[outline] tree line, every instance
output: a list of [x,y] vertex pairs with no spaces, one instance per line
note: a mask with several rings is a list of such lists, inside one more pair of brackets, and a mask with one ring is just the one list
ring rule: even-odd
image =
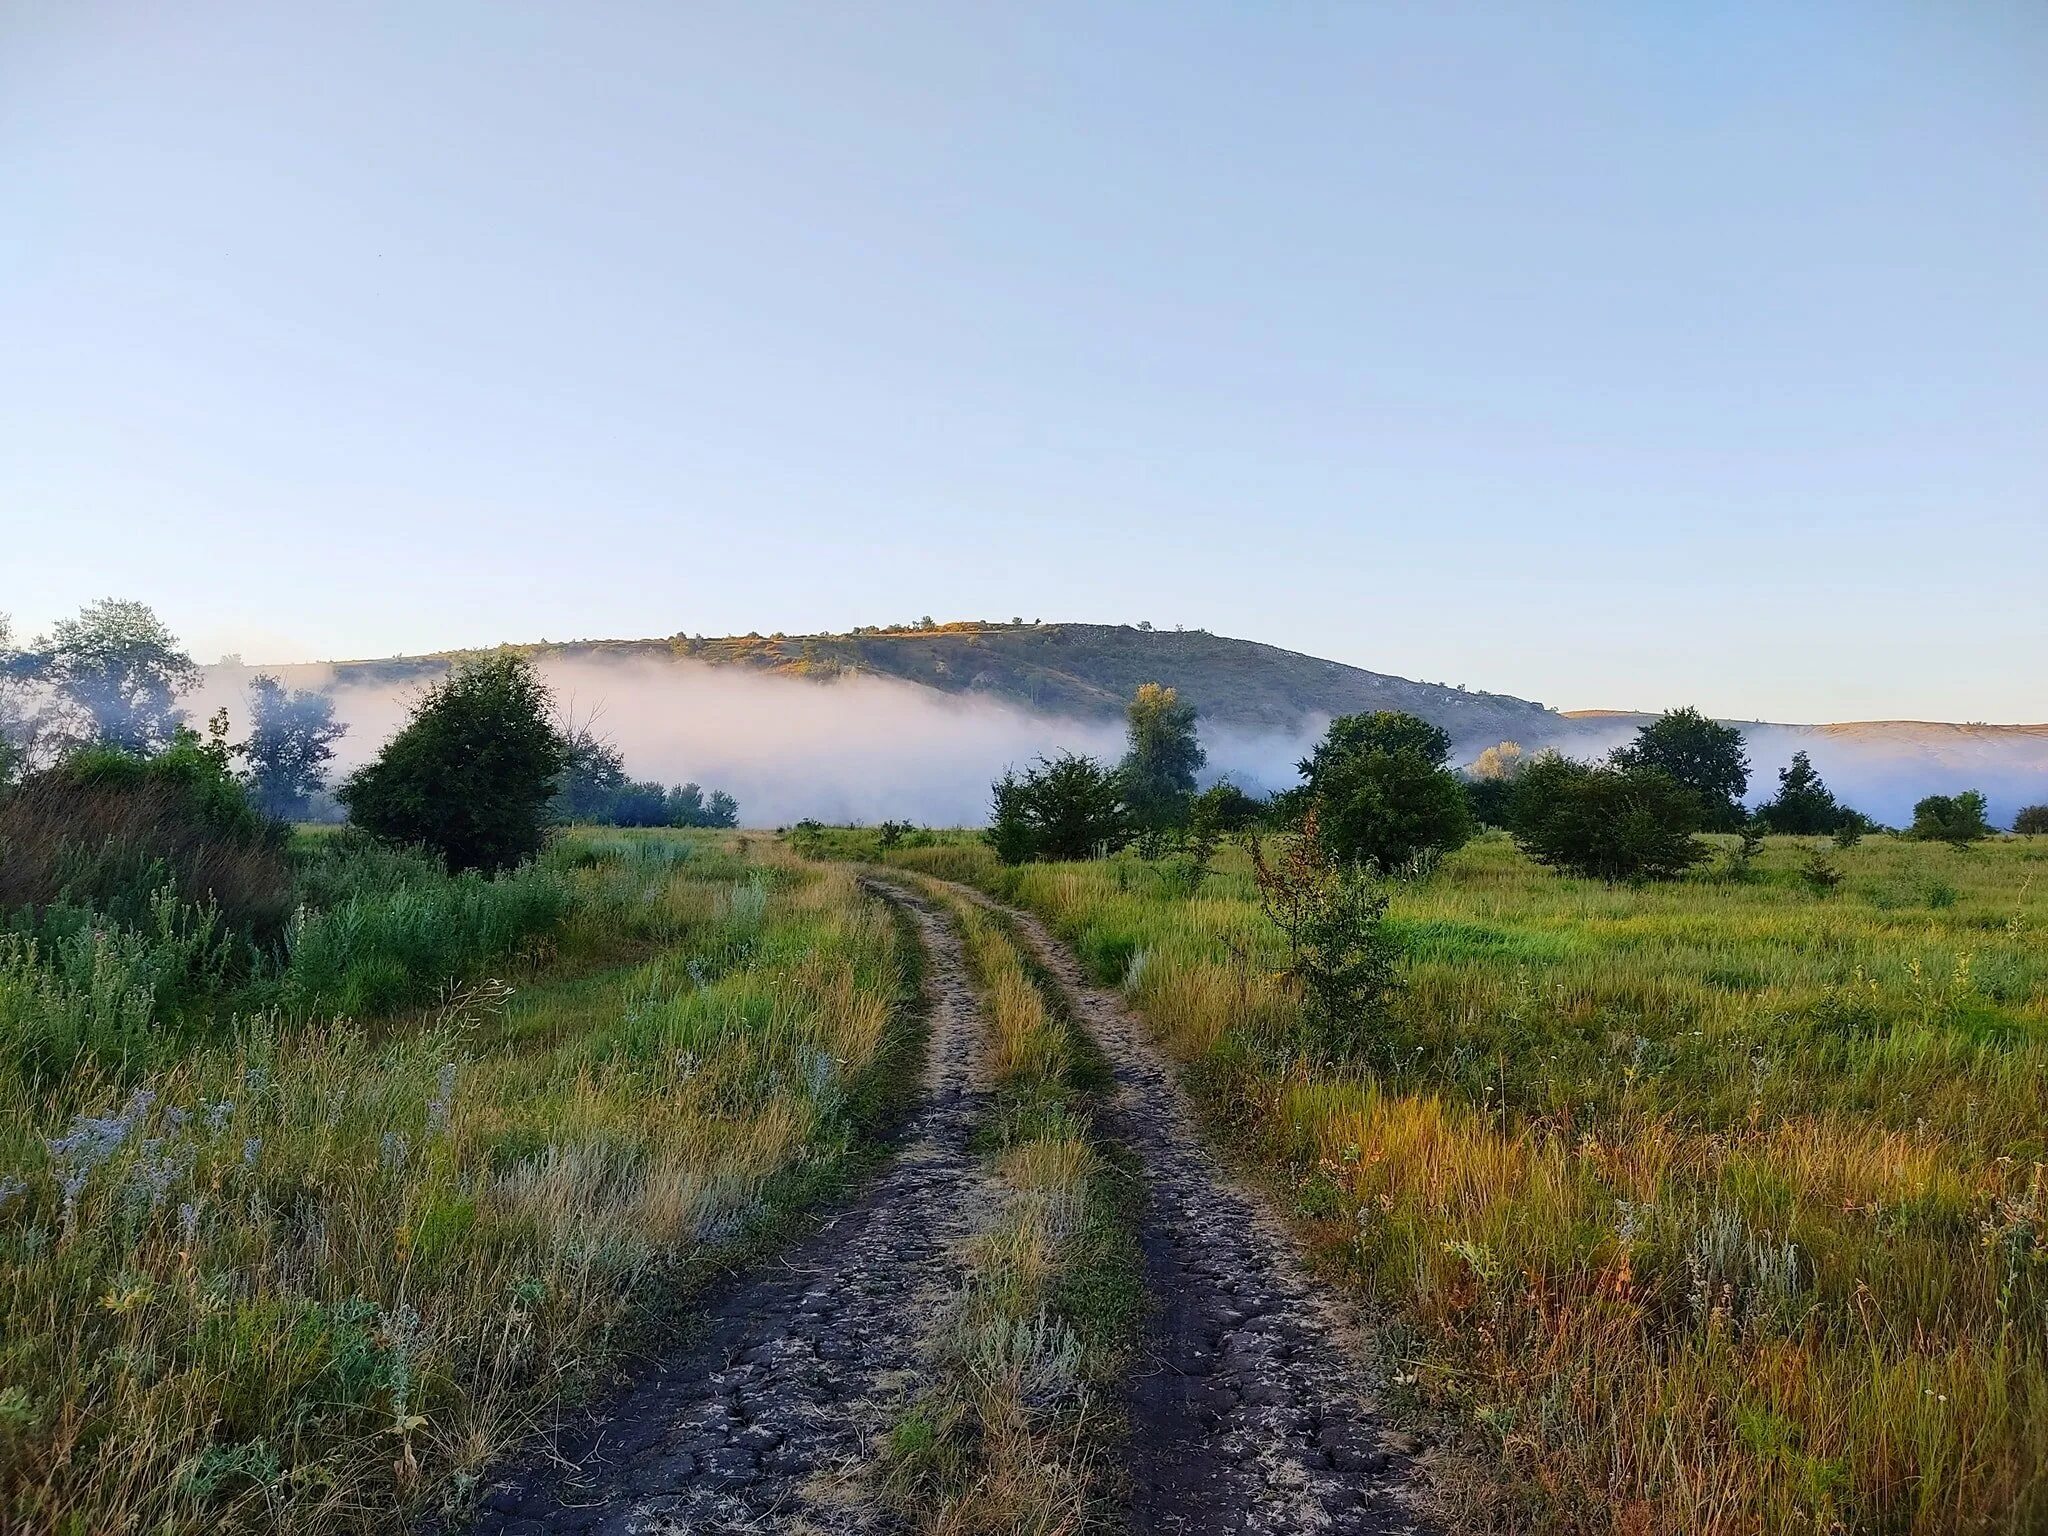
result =
[[[1329,858],[1386,877],[1420,872],[1488,825],[1505,829],[1532,858],[1572,874],[1628,882],[1677,878],[1709,857],[1699,833],[1826,835],[1847,847],[1877,824],[1838,800],[1802,750],[1779,773],[1775,796],[1752,810],[1744,806],[1752,772],[1741,732],[1689,707],[1666,712],[1600,761],[1583,761],[1506,742],[1486,750],[1464,771],[1451,766],[1452,743],[1445,730],[1411,713],[1383,711],[1338,717],[1298,767],[1301,783],[1261,802],[1226,780],[1198,791],[1205,760],[1195,710],[1170,687],[1148,682],[1127,709],[1127,749],[1117,763],[1068,752],[1005,773],[993,783],[988,843],[1004,863],[1101,857],[1137,843],[1156,856],[1170,847],[1201,855],[1220,838],[1255,827],[1310,832]],[[1921,799],[1905,836],[1965,846],[1992,834],[1982,793],[1972,790]],[[2015,832],[2048,832],[2048,806],[2022,810]]]
[[[53,775],[105,777],[111,757],[161,765],[160,775],[178,776],[206,763],[220,783],[239,791],[255,815],[277,822],[311,819],[328,796],[335,745],[347,732],[325,691],[293,689],[274,675],[258,673],[245,683],[248,735],[232,741],[226,709],[216,711],[201,734],[180,701],[199,683],[203,671],[147,603],[110,599],[88,605],[28,644],[17,644],[8,618],[0,614],[0,791]],[[567,820],[626,826],[732,826],[738,804],[723,791],[631,779],[619,749],[586,724],[572,729],[529,662],[506,651],[463,663],[416,701],[406,725],[375,759],[331,791],[334,802],[370,831],[431,847],[454,868],[502,868],[537,849],[549,825]]]

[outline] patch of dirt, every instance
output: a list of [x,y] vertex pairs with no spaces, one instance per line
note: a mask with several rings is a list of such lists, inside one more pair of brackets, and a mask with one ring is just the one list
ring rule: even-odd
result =
[[657,1364],[592,1417],[558,1436],[548,1455],[491,1485],[470,1530],[477,1536],[528,1536],[572,1532],[667,1535],[774,1531],[845,1536],[893,1529],[860,1484],[875,1436],[892,1422],[923,1376],[922,1344],[930,1323],[960,1283],[959,1249],[989,1200],[969,1139],[979,1104],[981,1018],[954,928],[921,900],[876,888],[909,908],[925,945],[931,1038],[926,1061],[926,1098],[904,1129],[901,1149],[856,1201],[785,1255],[774,1270],[712,1301],[702,1334],[680,1353]]
[[1298,1263],[1293,1240],[1262,1200],[1221,1171],[1198,1133],[1194,1110],[1142,1027],[1117,995],[1092,985],[1075,956],[1037,918],[955,884],[953,894],[1004,915],[1067,995],[1071,1009],[1111,1062],[1118,1087],[1112,1133],[1143,1162],[1149,1185],[1142,1235],[1148,1287],[1157,1304],[1130,1393],[1130,1530],[1140,1533],[1388,1533],[1426,1530],[1414,1461],[1417,1440],[1384,1424],[1373,1397],[1377,1378],[1353,1311]]

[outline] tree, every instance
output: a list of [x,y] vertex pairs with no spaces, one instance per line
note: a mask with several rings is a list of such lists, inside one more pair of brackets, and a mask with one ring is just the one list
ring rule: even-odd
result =
[[1954,796],[1934,795],[1923,798],[1915,804],[1913,819],[1906,833],[1907,837],[1927,841],[1944,841],[1961,850],[1991,835],[1992,829],[1986,816],[1987,803],[1984,794],[1975,790],[1968,790]]
[[1333,856],[1392,872],[1426,854],[1451,852],[1470,839],[1475,826],[1463,786],[1446,764],[1451,749],[1448,734],[1428,722],[1404,713],[1384,711],[1333,720],[1325,738],[1300,766],[1322,843]]
[[1692,791],[1701,806],[1697,829],[1712,831],[1737,831],[1745,816],[1739,801],[1747,789],[1750,767],[1740,731],[1707,718],[1695,708],[1689,706],[1668,712],[1640,729],[1634,742],[1614,750],[1609,761],[1619,769],[1658,769]]
[[1611,882],[1677,878],[1707,855],[1693,834],[1698,824],[1698,792],[1659,769],[1587,764],[1544,753],[1521,775],[1512,798],[1511,829],[1518,844],[1535,860],[1579,875]]
[[1052,759],[1039,758],[1036,768],[1008,771],[992,785],[993,802],[991,824],[986,835],[1003,863],[1020,863],[1029,860],[1082,860],[1124,846],[1133,834],[1120,772],[1092,758],[1068,752]]
[[1256,835],[1245,838],[1263,913],[1281,931],[1289,950],[1286,977],[1302,995],[1306,1043],[1327,1059],[1353,1059],[1384,1032],[1387,1000],[1400,984],[1396,967],[1398,950],[1383,926],[1389,896],[1356,862],[1335,858],[1329,851],[1312,807],[1295,837],[1272,859]]
[[200,670],[147,603],[109,598],[86,606],[77,617],[60,621],[39,642],[25,669],[34,680],[47,684],[78,715],[77,732],[81,737],[128,752],[146,754],[168,746],[185,717],[175,704],[176,697],[197,680]]
[[2012,829],[2017,835],[2048,835],[2048,804],[2035,804],[2020,809],[2015,818]]
[[1480,753],[1466,771],[1465,790],[1475,821],[1487,826],[1502,827],[1507,826],[1514,784],[1534,759],[1517,742],[1504,740]]
[[421,698],[408,722],[375,759],[346,780],[338,795],[355,823],[387,840],[424,845],[440,855],[452,871],[505,869],[538,852],[545,842],[548,806],[569,755],[568,745],[553,724],[553,700],[528,661],[518,655],[500,654],[465,663]]
[[1155,683],[1141,684],[1127,710],[1128,748],[1122,764],[1125,795],[1134,821],[1141,829],[1158,830],[1185,825],[1198,774],[1207,757],[1197,738],[1195,707],[1181,702],[1175,689]]
[[1264,810],[1262,803],[1228,779],[1222,779],[1194,797],[1190,818],[1191,825],[1205,825],[1227,837],[1249,830],[1259,822]]
[[1840,805],[1813,768],[1807,753],[1799,751],[1779,774],[1780,788],[1777,797],[1758,809],[1756,816],[1767,830],[1778,834],[1809,835],[1831,833],[1839,829],[1846,819],[1857,814]]
[[318,691],[288,690],[277,677],[261,674],[252,677],[247,689],[251,710],[251,733],[239,749],[246,763],[242,781],[261,813],[279,820],[302,820],[310,811],[310,796],[327,786],[327,765],[334,756],[333,745],[349,728],[334,719],[332,698]]

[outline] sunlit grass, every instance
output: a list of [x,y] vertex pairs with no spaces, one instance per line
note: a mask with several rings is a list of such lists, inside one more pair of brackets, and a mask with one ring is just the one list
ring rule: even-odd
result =
[[1359,1285],[1410,1343],[1409,1391],[1459,1422],[1504,1476],[1469,1498],[1466,1517],[1626,1532],[2023,1531],[2048,1523],[2048,840],[2009,840],[1966,852],[1883,837],[1825,855],[1846,877],[1833,895],[1818,895],[1800,874],[1813,842],[1772,838],[1750,882],[1726,878],[1724,858],[1686,882],[1630,890],[1539,870],[1497,835],[1470,845],[1429,881],[1397,892],[1389,916],[1408,957],[1400,1017],[1372,1061],[1353,1072],[1310,1071],[1284,1054],[1293,1001],[1276,975],[1281,956],[1235,852],[1191,902],[1139,860],[1002,869],[965,837],[890,854],[891,862],[979,884],[1045,914],[1105,982],[1123,986],[1241,1144],[1289,1182],[1315,1250]]

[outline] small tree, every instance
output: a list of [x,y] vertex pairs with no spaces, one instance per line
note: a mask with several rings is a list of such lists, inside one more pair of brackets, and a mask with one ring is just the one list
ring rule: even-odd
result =
[[1697,708],[1685,707],[1668,712],[1640,729],[1634,742],[1615,750],[1609,761],[1619,769],[1658,769],[1693,792],[1701,808],[1696,830],[1736,831],[1745,817],[1740,802],[1747,788],[1750,766],[1739,730],[1708,719]]
[[19,668],[27,676],[50,687],[77,716],[75,734],[81,739],[144,755],[167,747],[186,718],[174,701],[199,677],[199,669],[147,603],[108,599],[88,605],[74,618],[59,621]]
[[1845,818],[1857,814],[1841,806],[1814,769],[1806,752],[1798,751],[1779,775],[1780,787],[1776,797],[1758,809],[1757,817],[1769,831],[1782,834],[1811,835],[1831,833],[1841,826]]
[[1300,765],[1320,836],[1327,850],[1337,858],[1369,864],[1386,874],[1428,855],[1451,852],[1470,839],[1475,826],[1463,786],[1446,765],[1451,747],[1447,734],[1431,723],[1405,713],[1384,711],[1337,718],[1311,756]]
[[2021,808],[2015,817],[2012,829],[2015,834],[2036,836],[2048,835],[2048,804],[2036,804]]
[[264,814],[280,820],[302,820],[309,812],[311,796],[326,787],[329,761],[334,757],[333,743],[346,734],[347,726],[334,720],[332,700],[324,693],[289,689],[276,677],[259,674],[251,679],[247,690],[252,716],[249,736],[239,749],[247,765],[242,778],[253,802]]
[[992,824],[985,835],[1003,863],[1019,863],[1029,860],[1082,860],[1123,847],[1131,840],[1132,830],[1120,772],[1090,757],[1069,753],[1050,759],[1040,758],[1035,768],[1007,772],[993,784]]
[[1256,835],[1245,838],[1264,915],[1280,929],[1288,948],[1287,978],[1301,996],[1305,1045],[1327,1060],[1352,1060],[1385,1035],[1388,1001],[1399,986],[1398,949],[1383,927],[1389,897],[1356,863],[1331,856],[1311,808],[1298,834],[1287,842],[1277,858],[1271,858]]
[[1906,835],[1918,840],[1947,842],[1960,850],[1990,836],[1993,831],[1986,816],[1987,803],[1984,794],[1975,790],[1968,790],[1954,796],[1934,795],[1923,798],[1915,804],[1913,818]]
[[1659,770],[1595,766],[1546,753],[1522,775],[1514,795],[1511,829],[1518,844],[1537,861],[1583,876],[1610,881],[1638,882],[1679,877],[1707,855],[1693,833],[1698,821],[1698,793]]
[[1198,740],[1195,707],[1181,702],[1175,689],[1155,683],[1141,684],[1127,710],[1128,748],[1121,766],[1125,797],[1134,823],[1141,830],[1158,831],[1185,825],[1199,772],[1207,758]]
[[569,756],[568,746],[553,724],[553,700],[525,658],[502,654],[466,663],[423,695],[407,723],[374,760],[346,780],[338,795],[354,822],[380,837],[431,848],[454,870],[507,868],[538,852],[546,839],[548,806]]

